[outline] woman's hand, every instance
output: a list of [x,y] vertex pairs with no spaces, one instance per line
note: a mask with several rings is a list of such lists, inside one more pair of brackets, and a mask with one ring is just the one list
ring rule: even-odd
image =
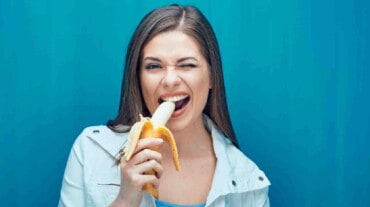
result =
[[[156,151],[150,149],[151,147],[158,146],[163,143],[163,140],[158,138],[146,138],[144,139],[140,139],[136,148],[134,154],[128,162],[122,158],[120,162],[121,174],[121,184],[119,193],[116,199],[111,205],[111,207],[118,206],[122,207],[124,206],[128,206],[132,207],[139,206],[142,199],[142,191],[144,184],[148,183],[152,183],[157,189],[159,185],[159,180],[162,174],[163,170],[161,163],[162,157],[160,153]],[[154,170],[156,174],[152,175],[146,175],[143,173],[150,170]]]

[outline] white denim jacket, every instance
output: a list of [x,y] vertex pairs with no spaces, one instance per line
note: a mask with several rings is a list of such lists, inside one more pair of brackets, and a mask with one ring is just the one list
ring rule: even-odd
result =
[[[89,206],[94,207],[106,207],[118,196],[120,181],[120,167],[114,164],[115,158],[122,144],[126,142],[127,137],[127,133],[115,133],[105,126],[95,126],[84,129],[75,142],[71,151],[66,167],[58,207],[77,207]],[[255,163],[248,158],[240,151],[223,135],[209,118],[205,116],[205,124],[211,133],[214,150],[217,160],[215,172],[211,188],[206,201],[206,207],[232,207],[245,206],[252,207],[269,206],[268,187],[270,183],[264,173],[259,169]],[[140,207],[155,207],[154,198],[149,194],[144,192],[143,198]]]

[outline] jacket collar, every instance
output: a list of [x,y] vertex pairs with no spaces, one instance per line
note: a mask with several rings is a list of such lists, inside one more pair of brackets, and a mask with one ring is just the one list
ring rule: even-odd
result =
[[102,126],[96,126],[87,128],[86,131],[86,136],[88,137],[100,146],[110,155],[114,158],[116,158],[119,153],[120,149],[123,147],[127,140],[128,134],[129,133],[118,133],[114,132],[106,126],[104,125],[100,125]]
[[210,192],[207,199],[207,204],[210,204],[218,198],[218,197],[232,193],[241,193],[261,189],[270,185],[269,181],[262,171],[258,168],[256,164],[245,156],[242,152],[235,147],[228,138],[224,135],[210,118],[204,115],[204,121],[206,128],[210,131],[213,143],[214,150],[217,160],[215,172]]

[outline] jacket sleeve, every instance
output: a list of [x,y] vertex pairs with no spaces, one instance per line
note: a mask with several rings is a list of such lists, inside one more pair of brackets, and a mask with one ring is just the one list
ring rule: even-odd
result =
[[83,178],[83,173],[84,175],[83,168],[83,154],[81,148],[81,134],[75,142],[70,153],[67,163],[62,184],[62,185],[58,207],[66,207],[85,206],[85,200]]

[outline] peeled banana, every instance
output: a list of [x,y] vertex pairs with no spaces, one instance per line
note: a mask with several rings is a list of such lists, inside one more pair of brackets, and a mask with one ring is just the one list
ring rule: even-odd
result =
[[[173,159],[173,163],[177,171],[179,171],[179,164],[178,153],[174,137],[169,129],[165,125],[173,113],[176,105],[172,102],[162,102],[151,118],[144,117],[140,114],[140,121],[135,123],[132,127],[130,131],[128,136],[128,140],[123,152],[124,153],[123,158],[128,161],[132,156],[136,148],[139,139],[150,138],[161,138],[168,143],[171,148]],[[144,185],[143,190],[151,194],[156,198],[158,198],[159,194],[158,190],[151,184],[148,183]],[[144,173],[148,174],[152,174],[156,173],[152,170]],[[159,146],[150,149],[157,151]]]

